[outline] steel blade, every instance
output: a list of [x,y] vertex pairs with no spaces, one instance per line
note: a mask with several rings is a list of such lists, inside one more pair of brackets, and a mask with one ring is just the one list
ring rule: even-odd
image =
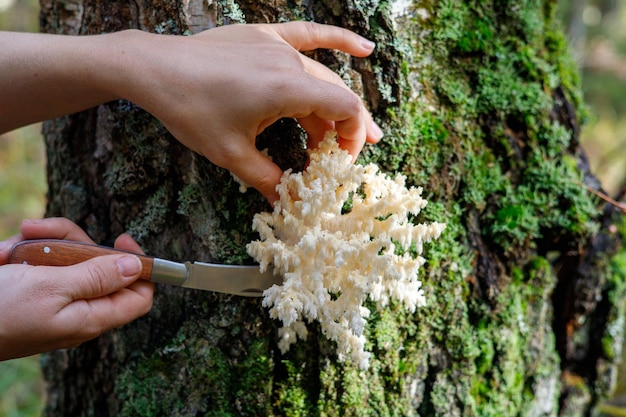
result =
[[188,277],[181,286],[187,288],[191,288],[252,297],[257,297],[262,296],[263,291],[269,288],[273,285],[282,283],[282,278],[274,275],[271,268],[261,274],[259,266],[224,265],[220,264],[211,264],[199,262],[188,262],[184,264],[188,270]]

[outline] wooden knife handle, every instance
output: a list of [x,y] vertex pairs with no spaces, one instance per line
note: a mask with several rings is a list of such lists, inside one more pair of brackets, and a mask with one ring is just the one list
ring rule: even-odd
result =
[[[49,266],[67,266],[77,264],[87,260],[98,256],[115,254],[130,253],[128,252],[107,247],[79,242],[64,240],[45,239],[41,240],[28,240],[19,242],[13,246],[9,255],[9,263],[21,263],[36,266],[42,265]],[[140,278],[149,280],[151,276],[154,258],[143,255],[134,253],[141,261],[143,266]]]

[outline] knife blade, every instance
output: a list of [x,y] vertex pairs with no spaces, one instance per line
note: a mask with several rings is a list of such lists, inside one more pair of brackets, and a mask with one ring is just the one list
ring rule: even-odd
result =
[[[149,256],[134,253],[141,261],[143,266],[140,278],[159,283],[241,296],[254,297],[262,296],[263,291],[273,285],[282,283],[282,278],[274,275],[271,268],[261,274],[259,266],[231,265],[197,262],[188,262],[180,263]],[[77,264],[97,256],[125,253],[129,252],[102,246],[66,240],[43,239],[22,241],[15,244],[10,251],[9,258],[10,263],[21,263],[35,266],[39,265],[54,266],[67,266]]]

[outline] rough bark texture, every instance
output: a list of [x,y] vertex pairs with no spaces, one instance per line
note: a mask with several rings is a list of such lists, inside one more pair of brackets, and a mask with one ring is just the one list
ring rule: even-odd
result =
[[[259,301],[160,286],[150,315],[76,349],[45,354],[43,364],[49,387],[46,415],[89,416],[305,415],[412,416],[586,416],[611,386],[622,340],[625,256],[619,244],[624,230],[620,216],[588,189],[599,189],[577,141],[583,111],[575,65],[568,55],[566,42],[553,17],[553,0],[409,1],[206,1],[42,0],[42,29],[47,32],[83,35],[131,28],[182,35],[228,23],[308,20],[345,26],[377,42],[377,50],[369,59],[354,59],[333,51],[316,51],[310,55],[336,70],[364,99],[386,132],[384,142],[365,151],[361,160],[375,162],[388,172],[405,172],[410,184],[424,186],[430,202],[422,218],[448,222],[446,233],[427,249],[423,279],[429,305],[410,315],[397,305],[374,314],[366,331],[373,357],[367,372],[337,362],[332,346],[312,324],[309,339],[282,356],[276,346],[276,326]],[[192,259],[240,264],[249,262],[244,245],[255,237],[250,227],[253,214],[268,208],[257,193],[240,194],[230,175],[180,146],[153,117],[128,102],[116,102],[45,124],[50,184],[48,215],[68,216],[84,227],[97,242],[108,244],[120,233],[128,230],[150,254],[175,260]],[[303,167],[302,134],[292,121],[283,121],[268,129],[258,140],[283,167]]]

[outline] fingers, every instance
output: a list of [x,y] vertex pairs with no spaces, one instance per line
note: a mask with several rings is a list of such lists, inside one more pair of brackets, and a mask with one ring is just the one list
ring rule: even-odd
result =
[[310,76],[293,87],[294,91],[299,91],[298,95],[291,95],[285,98],[282,117],[294,117],[305,124],[301,125],[312,137],[310,142],[319,142],[320,138],[320,131],[331,125],[326,122],[321,125],[315,123],[324,120],[334,123],[334,127],[337,132],[342,147],[350,152],[354,160],[358,155],[366,140],[368,130],[366,124],[371,124],[371,118],[357,95],[344,87]]
[[[306,70],[310,74],[319,79],[334,84],[343,88],[348,92],[352,92],[339,76],[328,68],[320,63],[307,57],[303,56],[302,60]],[[366,141],[369,143],[378,143],[383,136],[383,133],[379,126],[374,122],[371,115],[363,105],[361,104],[364,117],[364,123],[366,131]],[[357,156],[361,148],[360,147],[356,153],[351,153],[355,157]],[[305,126],[302,127],[309,133]],[[344,139],[350,140],[349,137]]]
[[239,149],[230,154],[229,158],[226,158],[224,167],[230,171],[246,183],[253,187],[257,190],[272,204],[280,198],[275,188],[280,182],[283,171],[265,155],[258,151],[254,145],[251,145],[245,149]]
[[151,309],[154,284],[147,281],[136,281],[142,267],[141,263],[135,255],[123,255],[100,256],[76,265],[62,268],[54,267],[38,267],[41,275],[41,268],[47,268],[46,275],[52,293],[64,297],[67,301],[55,316],[55,321],[69,333],[76,333],[83,341],[97,336],[103,332],[127,323],[147,313]]
[[65,218],[57,217],[38,220],[24,220],[21,226],[21,232],[24,239],[39,239],[43,238],[50,239],[63,239],[83,242],[88,243],[94,243],[92,239],[78,226],[70,220]]
[[135,281],[141,267],[136,255],[110,255],[99,257],[70,267],[53,267],[18,265],[8,265],[0,267],[0,280],[2,284],[4,297],[0,297],[0,309],[3,313],[0,318],[0,359],[13,358],[61,348],[74,347],[111,329],[125,324],[147,313],[152,305],[154,287],[152,283],[142,280]]
[[[94,298],[113,293],[133,283],[142,269],[142,265],[138,257],[134,255],[119,254],[96,257],[84,262],[64,268],[63,275],[55,278],[55,285],[63,289],[65,295],[73,300]],[[47,271],[52,275],[59,275],[59,270],[53,266],[53,270]]]
[[[10,246],[24,239],[38,239],[42,238],[49,239],[62,239],[90,243],[95,243],[87,234],[84,230],[67,218],[59,218],[34,219],[24,220],[21,226],[21,234],[13,237],[6,241]],[[122,234],[116,240],[115,247],[122,250],[137,253],[144,253],[141,248],[133,239],[129,234]],[[0,243],[0,259],[1,261],[3,243]]]
[[114,243],[114,248],[126,251],[135,253],[144,254],[143,250],[141,248],[129,234],[125,233],[117,238]]
[[318,147],[319,143],[323,140],[326,133],[327,132],[335,129],[335,123],[331,121],[323,119],[314,114],[310,115],[310,116],[298,119],[298,122],[302,128],[307,132],[307,147],[310,149],[314,149]]
[[90,243],[94,243],[82,229],[70,220],[65,218],[46,218],[48,219],[23,220],[21,227],[21,233],[10,238],[4,241],[0,242],[0,265],[5,265],[8,261],[8,256],[13,245],[25,239],[65,239]]
[[4,265],[8,263],[9,257],[10,252],[13,245],[23,240],[23,238],[21,234],[10,237],[10,238],[0,242],[0,265]]
[[58,321],[65,324],[74,330],[80,343],[98,336],[107,331],[124,325],[148,313],[152,306],[153,299],[154,285],[147,281],[138,281],[110,295],[88,300],[80,300],[72,303],[57,314]]
[[[342,50],[353,55],[363,57],[369,55],[373,50],[375,44],[349,30],[334,26],[318,24],[311,22],[289,22],[271,26],[282,38],[296,49],[302,51],[321,48]],[[338,133],[340,146],[350,152],[354,161],[360,152],[365,141],[369,143],[376,143],[382,138],[383,133],[379,126],[374,123],[370,114],[359,100],[360,105],[358,111],[343,119],[335,118],[327,118],[327,120],[337,122],[334,126]],[[354,98],[347,98],[349,94],[353,94],[340,77],[318,62],[303,56],[302,61],[307,72],[320,80],[342,87],[346,90],[346,100],[354,100]],[[319,132],[328,122],[322,125],[313,123],[315,119],[320,120],[324,118],[324,109],[320,108],[316,118],[306,121],[302,125],[303,118],[299,120],[302,126],[309,135],[309,143],[317,143],[321,140]],[[330,100],[326,105],[339,106],[342,100],[335,102]],[[363,125],[365,134],[363,140]]]
[[364,38],[349,30],[334,26],[321,24],[310,22],[289,22],[265,27],[272,29],[281,37],[299,51],[305,51],[319,48],[332,49],[337,49],[359,57],[364,57],[370,55],[376,44]]
[[[32,266],[24,265],[6,265],[1,267],[0,276],[4,297],[0,297],[0,310],[4,311],[0,323],[0,359],[7,359],[62,348],[74,347],[111,329],[125,324],[147,313],[152,306],[154,286],[151,282],[137,279],[143,267],[138,257],[132,254],[118,254],[97,257],[76,265],[65,267]],[[21,228],[22,233],[0,243],[0,262],[6,263],[11,246],[24,239],[45,238],[67,239],[86,242],[92,242],[85,232],[69,220],[60,218],[24,221]],[[117,238],[115,246],[120,249],[141,253],[141,248],[129,235],[125,234]]]

